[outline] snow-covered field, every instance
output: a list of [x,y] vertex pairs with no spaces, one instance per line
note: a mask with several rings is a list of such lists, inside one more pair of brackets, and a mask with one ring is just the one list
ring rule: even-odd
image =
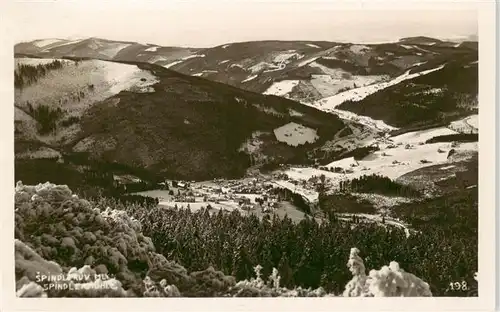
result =
[[353,121],[366,126],[377,131],[386,132],[396,130],[399,128],[386,124],[383,120],[376,120],[370,117],[366,116],[358,115],[354,113],[347,111],[336,109],[322,109],[322,107],[317,107],[313,105],[309,105],[311,106],[324,111],[328,112],[333,113],[341,118],[341,119]]
[[395,143],[395,144],[399,143],[404,144],[417,144],[421,142],[424,142],[436,136],[439,136],[457,134],[457,132],[445,127],[435,128],[431,129],[412,132],[405,133],[397,136],[392,137],[389,139]]
[[263,94],[268,95],[284,96],[291,92],[293,88],[299,84],[301,82],[298,80],[284,80],[282,81],[276,82],[271,85],[267,90],[263,92]]
[[291,146],[295,146],[302,145],[306,143],[314,143],[318,138],[317,134],[315,130],[293,122],[291,122],[281,127],[274,129],[274,133],[278,141],[286,143]]
[[335,161],[327,165],[328,168],[338,168],[349,169],[352,167],[360,166],[359,165],[358,161],[357,161],[353,158],[355,157],[349,157],[339,160]]
[[[394,148],[388,148],[389,144],[380,146],[381,150],[373,153],[361,160],[356,161],[352,158],[348,158],[333,162],[325,166],[329,168],[340,167],[347,171],[340,173],[316,169],[309,167],[297,168],[299,167],[293,167],[285,171],[289,178],[296,180],[308,180],[314,176],[325,175],[330,186],[337,189],[339,182],[348,179],[358,178],[363,175],[377,174],[393,179],[395,179],[405,174],[421,168],[434,165],[451,163],[447,158],[449,152],[452,148],[450,143],[436,143],[420,145],[419,144],[413,145],[433,136],[453,132],[442,128],[432,130],[428,130],[405,134],[392,138],[396,144]],[[478,146],[477,142],[463,143],[458,146],[453,148],[458,151],[478,151]],[[409,149],[406,148],[406,144],[410,144]]]
[[[359,168],[354,168],[354,174],[359,176],[366,173],[371,174],[378,174],[386,176],[393,179],[420,168],[435,164],[446,163],[448,152],[451,148],[451,143],[437,143],[433,144],[417,145],[412,149],[406,149],[404,145],[398,146],[394,148],[376,152],[372,154],[369,158],[359,161]],[[442,153],[438,152],[439,149],[446,152]],[[424,164],[420,161],[429,161]],[[367,172],[361,169],[368,168]]]
[[454,130],[460,133],[478,133],[479,120],[479,116],[476,114],[450,123],[449,128]]

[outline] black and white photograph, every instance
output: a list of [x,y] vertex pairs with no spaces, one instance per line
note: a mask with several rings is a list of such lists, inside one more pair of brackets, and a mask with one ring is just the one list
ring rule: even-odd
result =
[[[2,104],[12,109],[5,122],[13,127],[12,178],[4,185],[12,190],[11,201],[4,205],[13,230],[3,236],[13,248],[10,269],[10,291],[20,302],[41,298],[163,298],[163,308],[173,304],[164,297],[218,298],[239,297],[248,298],[248,306],[257,297],[308,297],[311,312],[318,297],[332,297],[330,311],[338,298],[357,297],[369,303],[370,297],[489,298],[495,289],[480,282],[494,277],[493,268],[479,265],[480,257],[494,258],[493,244],[479,232],[494,233],[494,117],[494,96],[479,90],[495,87],[493,79],[480,79],[480,63],[494,71],[493,51],[482,59],[482,42],[495,36],[480,31],[480,11],[493,2],[448,1],[409,6],[358,1],[300,1],[225,1],[105,2],[64,1],[12,2],[10,18],[12,34],[8,67],[9,98]],[[479,255],[479,246],[492,253]]]

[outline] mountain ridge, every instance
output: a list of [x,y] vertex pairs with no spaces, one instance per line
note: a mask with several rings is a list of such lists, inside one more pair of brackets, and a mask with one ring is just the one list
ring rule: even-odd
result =
[[[201,78],[184,75],[153,64],[132,62],[113,62],[78,59],[79,63],[66,59],[67,64],[52,73],[58,77],[54,83],[55,76],[41,77],[35,84],[27,86],[17,94],[16,108],[24,107],[27,112],[49,105],[54,110],[54,100],[66,112],[55,121],[53,139],[41,138],[35,131],[37,123],[16,110],[18,140],[41,140],[53,148],[57,146],[61,153],[89,153],[88,157],[149,169],[181,178],[203,179],[225,176],[241,176],[250,165],[248,155],[241,150],[248,140],[257,140],[261,149],[253,161],[272,162],[309,162],[306,151],[319,147],[346,126],[334,116],[280,97],[263,95]],[[66,91],[59,94],[54,88],[50,93],[50,97],[42,97],[40,88],[50,83],[62,90],[69,86],[77,85],[78,78],[69,78],[79,71],[96,76],[103,66],[112,66],[106,71],[128,70],[124,65],[138,68],[138,72],[132,72],[130,78],[138,82],[140,86],[132,86],[109,96],[99,97],[91,91],[86,91],[88,81],[72,93],[86,94],[80,99],[60,102]],[[318,137],[314,142],[294,147],[276,140],[273,130],[293,122],[315,131]],[[105,83],[93,77],[91,89],[107,94]],[[68,128],[62,124],[71,117],[78,121]],[[92,103],[82,104],[86,99]]]

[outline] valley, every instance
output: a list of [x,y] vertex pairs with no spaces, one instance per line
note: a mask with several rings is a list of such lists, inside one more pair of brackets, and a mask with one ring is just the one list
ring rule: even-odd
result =
[[[452,71],[471,75],[473,54],[478,52],[467,47],[436,45],[424,49],[418,44],[355,45],[330,43],[277,42],[238,43],[202,50],[179,50],[128,43],[118,43],[93,38],[74,42],[51,40],[16,46],[17,52],[41,56],[63,57],[59,59],[24,57],[16,58],[17,67],[49,64],[55,60],[63,64],[63,68],[47,73],[33,84],[16,90],[16,130],[19,134],[17,153],[19,159],[56,159],[63,163],[66,155],[70,158],[89,159],[97,163],[116,163],[119,167],[147,169],[150,188],[162,181],[174,178],[186,180],[229,179],[259,176],[303,197],[309,205],[318,205],[317,185],[309,182],[321,178],[325,194],[339,193],[341,183],[364,176],[379,175],[397,181],[406,181],[403,177],[427,167],[451,164],[471,160],[477,152],[477,143],[466,141],[460,142],[460,134],[478,133],[477,112],[465,93],[452,93],[462,82],[454,78],[456,87],[443,87],[437,80]],[[429,96],[429,101],[443,101],[451,96],[461,100],[457,105],[436,107],[433,115],[416,113],[408,123],[402,113],[381,115],[379,106],[402,92],[416,101]],[[40,107],[55,102],[64,110],[64,117],[59,117],[50,133],[40,134],[38,121],[27,113],[26,105]],[[159,65],[148,65],[132,53],[132,47],[137,51],[178,58],[167,64],[157,61],[147,61]],[[387,213],[393,201],[384,200],[389,204],[372,210]],[[221,77],[235,79],[246,71],[250,74],[238,83]],[[252,48],[265,53],[263,58],[253,59]],[[76,168],[87,165],[88,161],[67,164]],[[209,202],[195,202],[190,205],[195,210]],[[423,191],[429,196],[437,192],[435,186]],[[235,203],[217,207],[221,209],[235,209]],[[457,160],[450,157],[451,152],[464,155]],[[166,206],[184,205],[168,199]],[[261,92],[263,96],[229,86]],[[306,74],[287,81],[299,71]],[[455,175],[454,170],[445,170],[450,178]],[[373,107],[375,114],[359,107]],[[172,69],[189,75],[178,74],[163,68]],[[444,141],[428,142],[442,136]],[[201,64],[204,71],[194,73]],[[94,50],[97,55],[87,53],[88,49]],[[229,83],[224,85],[209,80]],[[141,105],[133,104],[140,98]]]
[[[236,42],[207,48],[163,47],[159,45],[91,38],[73,40],[45,39],[15,45],[15,176],[21,200],[34,184],[36,190],[67,188],[89,201],[106,215],[112,207],[141,221],[145,234],[161,255],[178,262],[191,271],[202,270],[209,266],[243,280],[253,276],[252,265],[263,263],[267,277],[278,266],[287,286],[316,287],[323,285],[338,293],[349,277],[337,269],[348,246],[355,244],[370,252],[369,266],[379,266],[392,256],[431,283],[433,293],[450,296],[446,277],[430,273],[428,268],[438,262],[448,263],[441,268],[448,276],[472,278],[477,260],[460,253],[457,271],[449,258],[467,241],[476,246],[477,219],[479,127],[477,42],[456,43],[425,37],[413,37],[390,43],[366,44],[314,41],[268,41]],[[139,272],[144,260],[137,260],[135,272]],[[114,259],[107,265],[118,272]],[[48,248],[42,253],[55,257]],[[59,185],[39,184],[48,181]]]

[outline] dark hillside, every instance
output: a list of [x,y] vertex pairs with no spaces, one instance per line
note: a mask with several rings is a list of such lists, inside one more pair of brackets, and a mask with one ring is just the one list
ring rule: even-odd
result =
[[[249,166],[249,156],[238,151],[244,142],[252,137],[252,132],[259,131],[270,134],[262,137],[263,142],[262,151],[278,161],[307,162],[306,151],[320,145],[335,135],[344,125],[337,117],[280,97],[260,95],[201,78],[188,76],[154,65],[136,63],[139,67],[150,71],[161,80],[154,86],[155,92],[147,93],[122,92],[88,110],[81,122],[83,129],[78,141],[85,139],[96,142],[106,142],[110,144],[91,144],[88,148],[95,157],[128,165],[147,168],[180,178],[203,179],[218,177],[234,177],[241,176]],[[274,129],[290,122],[294,122],[316,130],[319,138],[317,142],[303,146],[293,147],[277,141],[273,133]],[[302,116],[290,116],[289,109],[299,112]]]
[[384,121],[388,124],[403,128],[422,127],[429,125],[443,124],[471,114],[477,107],[478,81],[478,70],[477,63],[471,64],[469,58],[464,57],[462,60],[448,63],[443,69],[406,81],[375,93],[358,102],[347,101],[340,105],[339,108]]

